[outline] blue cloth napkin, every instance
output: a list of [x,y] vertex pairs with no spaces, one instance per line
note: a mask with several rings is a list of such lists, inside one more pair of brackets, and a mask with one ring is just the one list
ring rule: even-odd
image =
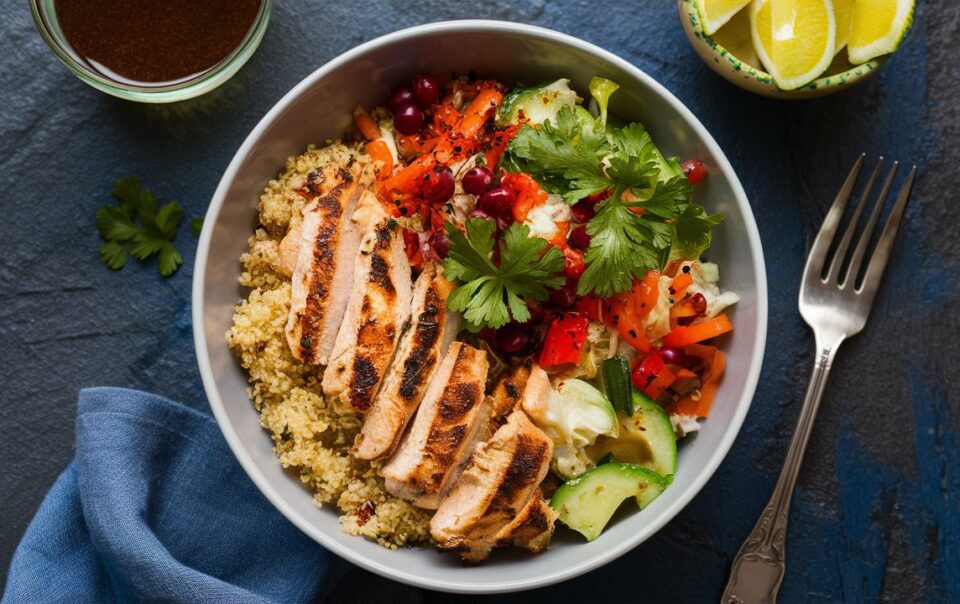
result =
[[355,568],[310,540],[277,512],[252,484],[232,455],[212,418],[162,397],[125,389],[101,388],[81,391],[76,426],[76,457],[47,495],[16,551],[9,572],[3,603],[145,601],[182,602],[408,602],[422,600],[421,592]]

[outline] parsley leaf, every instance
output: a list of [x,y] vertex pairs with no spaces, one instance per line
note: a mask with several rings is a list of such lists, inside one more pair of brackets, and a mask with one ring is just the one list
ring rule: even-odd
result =
[[[512,224],[505,232],[501,241],[497,242],[494,236],[496,225],[492,220],[473,218],[466,221],[466,234],[450,223],[445,224],[451,249],[443,263],[447,278],[462,282],[448,297],[448,306],[451,310],[463,312],[468,327],[475,331],[485,327],[498,328],[513,320],[523,323],[532,317],[525,300],[545,301],[548,296],[547,288],[559,288],[563,286],[564,257],[561,251],[542,239],[529,236],[529,227],[519,223]],[[499,267],[492,259],[495,244],[500,254]]]
[[550,119],[536,128],[528,124],[523,126],[508,146],[505,167],[509,170],[531,173],[549,192],[563,195],[567,203],[573,203],[585,197],[608,189],[612,185],[604,172],[601,160],[603,154],[608,151],[606,142],[600,137],[592,135],[592,129],[584,126],[569,106],[564,106],[557,114],[555,125]]
[[97,210],[95,221],[100,236],[106,242],[100,249],[101,258],[110,269],[118,270],[126,264],[128,254],[140,260],[146,260],[156,255],[158,272],[165,277],[172,275],[183,262],[182,256],[171,242],[175,239],[179,225],[185,214],[175,199],[160,206],[161,199],[153,194],[135,177],[126,177],[116,181],[110,191],[119,203],[102,207]]
[[190,224],[191,232],[194,237],[199,238],[202,230],[204,219],[203,215],[202,217],[197,217],[191,220]]
[[703,207],[692,203],[676,220],[673,225],[673,244],[670,257],[683,260],[693,260],[698,258],[704,250],[708,248],[711,242],[711,229],[723,220],[723,214],[706,215]]

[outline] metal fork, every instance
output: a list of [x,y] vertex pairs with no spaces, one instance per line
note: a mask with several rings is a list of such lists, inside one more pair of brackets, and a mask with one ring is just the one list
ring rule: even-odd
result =
[[865,160],[865,155],[861,155],[845,181],[825,219],[808,257],[800,290],[799,309],[804,320],[814,331],[817,355],[801,412],[780,474],[772,495],[754,528],[734,559],[729,579],[721,600],[722,604],[750,604],[773,603],[785,572],[785,544],[789,507],[799,469],[834,357],[841,343],[864,328],[872,307],[899,228],[918,168],[914,165],[901,189],[861,279],[861,266],[897,168],[895,161],[848,262],[848,251],[869,196],[883,163],[882,156],[870,177],[848,226],[834,249],[834,241],[848,201]]

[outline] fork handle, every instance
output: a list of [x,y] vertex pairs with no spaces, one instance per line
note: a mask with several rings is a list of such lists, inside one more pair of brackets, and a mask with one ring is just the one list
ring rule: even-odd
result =
[[818,337],[818,354],[806,393],[804,403],[781,471],[772,495],[755,526],[734,559],[728,581],[721,600],[721,604],[773,604],[785,572],[785,543],[790,503],[797,476],[827,380],[834,355],[842,339],[831,345],[823,345]]

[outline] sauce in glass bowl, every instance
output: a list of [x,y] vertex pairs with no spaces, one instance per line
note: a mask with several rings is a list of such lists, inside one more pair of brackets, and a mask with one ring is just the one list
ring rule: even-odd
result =
[[167,86],[199,77],[217,66],[242,44],[257,19],[263,0],[55,0],[54,4],[58,23],[65,39],[89,68],[107,78],[124,84],[148,87]]

